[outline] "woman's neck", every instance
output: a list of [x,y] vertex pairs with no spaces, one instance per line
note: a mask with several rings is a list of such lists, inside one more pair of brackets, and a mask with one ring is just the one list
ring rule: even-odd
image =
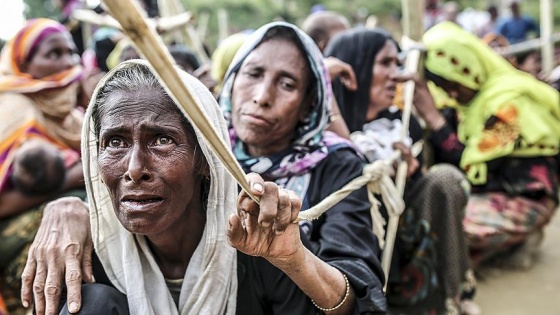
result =
[[165,278],[172,279],[176,279],[183,278],[189,264],[190,260],[201,240],[204,232],[206,220],[206,213],[202,206],[195,211],[186,211],[186,215],[180,218],[168,231],[157,235],[149,235],[147,239],[155,259]]

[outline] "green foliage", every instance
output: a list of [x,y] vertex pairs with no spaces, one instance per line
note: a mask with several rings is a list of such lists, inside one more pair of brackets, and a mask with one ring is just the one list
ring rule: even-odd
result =
[[26,7],[24,14],[27,20],[28,19],[42,17],[44,17],[56,19],[59,13],[53,4],[52,0],[24,0]]

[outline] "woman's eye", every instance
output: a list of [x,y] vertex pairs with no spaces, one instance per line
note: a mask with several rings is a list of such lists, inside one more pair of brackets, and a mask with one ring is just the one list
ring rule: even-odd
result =
[[292,90],[296,88],[296,85],[294,83],[285,81],[282,81],[281,84],[282,87],[287,90]]
[[124,146],[124,142],[119,138],[110,138],[108,142],[108,147],[115,148],[119,148]]
[[158,137],[156,141],[156,145],[167,145],[173,143],[173,141],[170,137],[162,136],[160,137]]
[[48,53],[48,58],[55,59],[55,58],[59,58],[61,56],[61,52],[57,50],[55,50]]

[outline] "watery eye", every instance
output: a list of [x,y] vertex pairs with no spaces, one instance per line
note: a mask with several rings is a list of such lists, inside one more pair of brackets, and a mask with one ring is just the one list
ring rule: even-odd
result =
[[164,136],[162,136],[158,138],[156,142],[157,145],[164,145],[171,144],[173,142],[171,138]]
[[111,147],[117,148],[118,147],[122,147],[123,145],[123,141],[121,139],[117,138],[111,138],[108,142],[108,146]]

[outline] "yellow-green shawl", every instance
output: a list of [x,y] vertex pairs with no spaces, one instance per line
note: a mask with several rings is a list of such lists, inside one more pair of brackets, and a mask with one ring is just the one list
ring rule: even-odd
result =
[[558,154],[560,142],[560,97],[557,91],[527,74],[517,70],[476,37],[450,22],[442,22],[425,33],[423,40],[428,49],[425,67],[431,72],[448,80],[479,91],[470,103],[459,106],[459,117],[458,136],[460,141],[466,145],[461,161],[461,166],[467,173],[469,180],[474,184],[479,185],[487,182],[487,162],[504,156],[525,157],[552,156]]

